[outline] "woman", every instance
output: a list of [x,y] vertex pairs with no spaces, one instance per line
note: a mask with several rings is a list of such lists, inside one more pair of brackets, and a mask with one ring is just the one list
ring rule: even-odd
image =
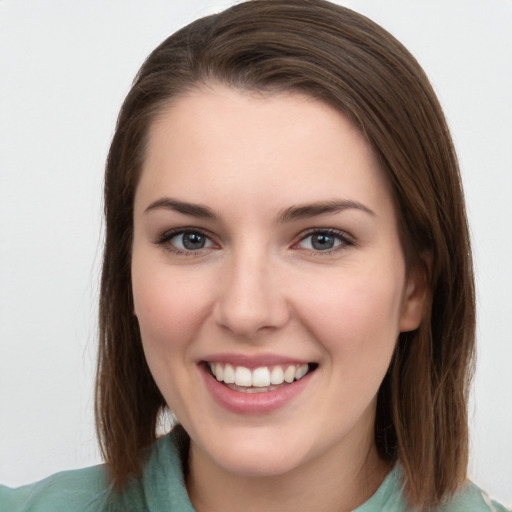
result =
[[[262,1],[245,3],[196,22],[173,35],[151,54],[139,73],[121,111],[107,163],[105,183],[106,239],[100,307],[100,342],[96,404],[97,426],[106,466],[61,474],[34,486],[0,493],[3,510],[239,510],[395,510],[439,508],[443,510],[492,510],[478,489],[467,482],[467,394],[474,348],[474,293],[467,227],[457,163],[444,118],[427,78],[407,51],[381,28],[351,11],[320,1]],[[169,406],[181,424],[168,436],[156,441],[156,423]]]

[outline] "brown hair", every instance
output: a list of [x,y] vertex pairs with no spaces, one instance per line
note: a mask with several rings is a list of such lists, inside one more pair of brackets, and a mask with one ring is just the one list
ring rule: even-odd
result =
[[466,479],[468,452],[467,397],[473,364],[475,324],[473,273],[466,216],[457,160],[443,113],[427,78],[413,56],[389,33],[360,14],[322,0],[253,0],[235,6],[219,14],[200,19],[172,35],[151,53],[139,72],[122,107],[108,157],[105,178],[106,237],[100,299],[100,340],[96,390],[96,419],[101,448],[115,484],[121,487],[130,474],[141,474],[141,449],[155,441],[157,420],[166,406],[145,362],[138,325],[133,310],[130,270],[134,196],[143,161],[149,125],[174,96],[215,81],[240,89],[274,92],[294,90],[321,99],[348,117],[368,139],[391,185],[400,223],[400,234],[409,269],[422,264],[430,286],[423,321],[417,330],[400,334],[394,358],[379,391],[374,437],[380,456],[391,463],[399,461],[403,469],[406,495],[411,505],[423,508],[437,505]]

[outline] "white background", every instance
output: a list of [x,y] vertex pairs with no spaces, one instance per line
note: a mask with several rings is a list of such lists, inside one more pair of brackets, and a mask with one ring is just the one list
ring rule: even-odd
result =
[[[209,0],[0,0],[0,481],[13,486],[33,481],[60,470],[88,465],[99,461],[93,429],[92,398],[96,329],[96,305],[101,255],[101,192],[103,165],[118,110],[134,75],[147,54],[168,35],[187,22],[234,3]],[[479,359],[472,408],[472,478],[492,495],[512,506],[512,337],[508,323],[512,313],[511,229],[512,219],[512,0],[356,0],[340,2],[374,19],[400,39],[412,51],[429,74],[447,114],[461,161],[474,246],[479,313],[478,320]]]

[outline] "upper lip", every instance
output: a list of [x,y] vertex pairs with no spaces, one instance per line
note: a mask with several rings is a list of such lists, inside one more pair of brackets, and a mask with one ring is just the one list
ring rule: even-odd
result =
[[223,363],[230,364],[234,366],[242,366],[248,368],[254,368],[266,366],[281,365],[289,365],[296,364],[300,365],[313,362],[305,359],[279,355],[277,354],[253,354],[253,355],[234,353],[220,353],[216,354],[211,354],[201,360],[210,363]]

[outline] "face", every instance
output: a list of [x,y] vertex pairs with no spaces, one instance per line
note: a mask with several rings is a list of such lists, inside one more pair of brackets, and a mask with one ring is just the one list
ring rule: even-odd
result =
[[349,461],[371,448],[377,391],[389,365],[399,332],[416,328],[421,318],[422,292],[420,284],[407,277],[393,201],[385,178],[366,140],[340,113],[316,100],[294,93],[263,96],[215,86],[177,98],[152,125],[146,159],[135,199],[132,271],[134,306],[149,367],[168,404],[192,438],[192,453],[220,470],[249,476],[285,474],[319,461]]

